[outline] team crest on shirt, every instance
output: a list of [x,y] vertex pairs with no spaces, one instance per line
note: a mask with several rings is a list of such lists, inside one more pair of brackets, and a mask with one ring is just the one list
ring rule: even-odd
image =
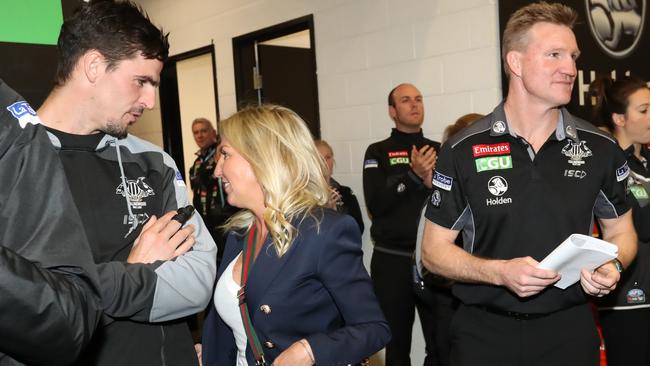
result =
[[146,203],[143,199],[147,197],[155,195],[154,190],[144,181],[144,177],[140,177],[135,180],[126,180],[127,187],[125,188],[123,183],[120,183],[116,189],[116,194],[125,197],[128,195],[128,198],[131,203],[132,207],[136,209],[140,209],[146,206]]
[[19,121],[21,128],[25,128],[28,123],[35,124],[39,124],[40,121],[36,113],[30,105],[25,101],[21,101],[11,104],[5,108]]
[[593,155],[592,151],[586,146],[586,141],[583,140],[577,143],[572,140],[568,140],[567,144],[562,150],[562,154],[569,158],[568,162],[574,166],[580,166],[584,164],[584,158],[589,157]]
[[439,190],[437,189],[435,190],[434,190],[431,196],[431,204],[435,207],[440,207],[441,201],[441,194]]

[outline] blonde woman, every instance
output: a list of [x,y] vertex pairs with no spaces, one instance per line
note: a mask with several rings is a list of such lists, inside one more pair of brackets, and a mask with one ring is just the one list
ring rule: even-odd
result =
[[229,204],[243,209],[226,223],[227,229],[231,231],[227,241],[215,291],[215,311],[211,311],[204,325],[203,348],[203,366],[272,364],[278,366],[353,364],[380,350],[390,339],[390,331],[377,302],[369,277],[362,263],[361,239],[353,219],[325,207],[330,192],[323,175],[325,168],[305,124],[294,112],[279,106],[248,107],[220,123],[219,130],[222,137],[220,148],[221,156],[214,173],[222,180]]
[[346,186],[342,185],[332,177],[335,162],[333,149],[327,141],[318,139],[314,141],[319,153],[325,162],[325,179],[328,183],[330,188],[330,201],[328,206],[341,213],[350,215],[358,224],[360,232],[363,233],[364,227],[361,211],[358,201],[351,188]]

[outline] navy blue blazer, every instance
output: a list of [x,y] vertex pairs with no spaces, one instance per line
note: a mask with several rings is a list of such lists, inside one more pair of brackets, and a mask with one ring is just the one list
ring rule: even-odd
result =
[[[328,209],[316,209],[314,215],[321,221],[319,230],[314,218],[309,216],[297,226],[298,234],[290,248],[283,257],[279,257],[268,236],[260,253],[250,271],[246,292],[246,299],[251,317],[269,365],[283,351],[299,339],[304,338],[308,340],[318,365],[344,365],[357,363],[383,348],[390,338],[390,330],[377,301],[370,279],[362,261],[361,239],[358,227],[352,218]],[[203,366],[220,366],[235,365],[237,350],[232,332],[211,305],[203,330]],[[244,236],[232,232],[228,237],[221,266],[218,270],[217,279],[221,276],[225,268],[242,250]],[[250,347],[246,347],[249,365],[255,365]]]

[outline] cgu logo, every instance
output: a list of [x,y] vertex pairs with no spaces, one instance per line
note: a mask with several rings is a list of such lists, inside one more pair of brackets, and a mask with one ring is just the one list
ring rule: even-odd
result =
[[512,160],[510,154],[505,156],[489,157],[480,158],[475,160],[476,170],[478,172],[493,170],[511,169],[513,167]]
[[389,162],[392,167],[392,165],[403,164],[409,164],[410,162],[409,158],[407,157],[394,157],[389,159]]

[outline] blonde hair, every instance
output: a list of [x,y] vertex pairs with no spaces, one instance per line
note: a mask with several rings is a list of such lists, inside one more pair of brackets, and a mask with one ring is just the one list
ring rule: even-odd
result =
[[[301,221],[317,207],[325,205],[329,196],[328,186],[324,178],[325,166],[305,123],[296,113],[284,107],[273,105],[247,107],[219,123],[220,134],[248,161],[264,193],[265,209],[263,215],[263,219],[279,256],[285,255],[297,234],[296,228],[291,224],[294,220]],[[227,221],[224,228],[234,230],[249,230],[255,219],[254,214],[248,210],[242,210]]]
[[558,3],[549,3],[542,1],[537,3],[533,3],[519,9],[510,16],[505,28],[502,39],[502,48],[501,53],[504,70],[507,76],[510,77],[510,70],[506,59],[507,53],[513,50],[521,51],[525,51],[528,45],[529,30],[536,24],[542,22],[565,26],[572,29],[577,18],[577,14],[574,9],[565,5]]

